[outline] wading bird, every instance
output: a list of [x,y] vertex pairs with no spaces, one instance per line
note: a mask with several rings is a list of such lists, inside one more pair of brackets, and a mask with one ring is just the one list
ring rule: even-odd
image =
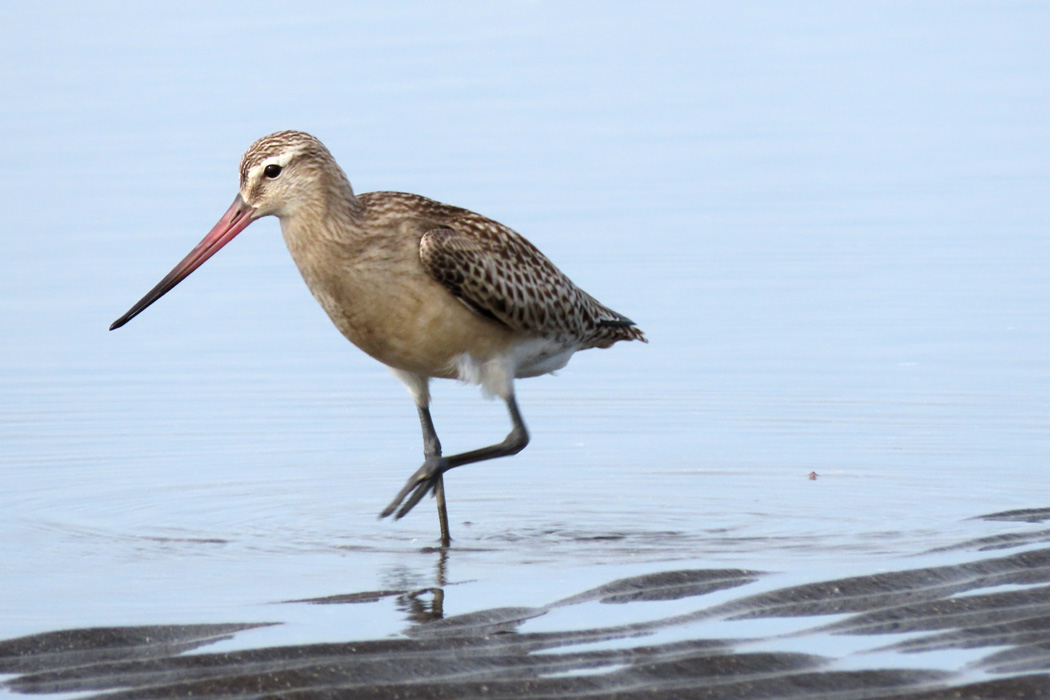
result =
[[[519,453],[530,440],[514,396],[513,379],[542,375],[563,368],[577,350],[608,347],[619,340],[646,340],[643,333],[631,320],[605,306],[578,287],[529,241],[509,228],[473,212],[411,194],[392,192],[354,193],[347,178],[326,147],[316,138],[300,131],[281,131],[259,139],[245,152],[240,165],[240,190],[232,205],[203,240],[150,291],[109,328],[118,329],[170,290],[255,220],[271,214],[279,219],[284,240],[310,291],[343,335],[361,350],[388,366],[406,385],[416,405],[423,435],[424,462],[381,515],[402,518],[429,492],[437,497],[442,546],[450,542],[442,474],[458,466]],[[476,384],[505,402],[513,428],[501,443],[444,457],[429,409],[429,379],[450,378]]]

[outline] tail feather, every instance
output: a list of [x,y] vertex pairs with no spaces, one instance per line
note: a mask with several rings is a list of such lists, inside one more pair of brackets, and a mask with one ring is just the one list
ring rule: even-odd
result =
[[598,342],[598,347],[608,347],[617,341],[626,340],[637,340],[647,343],[648,341],[643,331],[629,318],[610,310],[613,318],[603,318],[598,321],[598,329],[597,334],[602,342]]

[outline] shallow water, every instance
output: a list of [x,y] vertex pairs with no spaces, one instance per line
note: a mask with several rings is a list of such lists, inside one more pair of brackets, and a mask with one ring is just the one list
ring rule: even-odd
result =
[[[106,691],[106,698],[233,697],[691,697],[924,698],[1043,697],[1050,688],[1047,650],[1050,565],[1049,530],[1030,528],[1023,538],[995,536],[959,543],[952,549],[967,555],[953,562],[947,552],[925,552],[924,566],[823,581],[740,569],[676,569],[626,577],[539,605],[477,609],[460,615],[448,615],[444,601],[460,592],[445,580],[447,563],[460,554],[458,550],[439,552],[436,585],[419,588],[392,588],[281,602],[270,611],[300,620],[311,605],[329,612],[328,620],[356,618],[342,613],[392,602],[408,624],[397,637],[356,640],[353,626],[341,632],[343,641],[299,643],[293,628],[272,622],[104,627],[49,632],[0,642],[0,671],[14,674],[7,687],[16,692],[60,694]],[[983,520],[1042,524],[1050,515],[1050,508],[987,515]]]
[[[1050,397],[1050,197],[1049,10],[1027,3],[700,6],[524,3],[481,9],[470,3],[369,8],[257,4],[138,9],[116,6],[13,7],[0,27],[7,144],[5,235],[0,236],[0,588],[0,638],[92,627],[282,622],[236,634],[211,650],[399,638],[420,621],[509,607],[537,608],[623,578],[679,570],[739,569],[769,573],[750,586],[765,590],[889,571],[964,564],[984,556],[960,542],[1038,531],[1031,523],[972,519],[993,512],[1047,506]],[[194,245],[234,197],[237,159],[252,139],[279,128],[308,129],[326,142],[359,190],[403,189],[480,211],[525,233],[585,289],[643,326],[652,342],[581,354],[557,376],[519,382],[519,399],[534,440],[519,456],[447,475],[454,547],[442,555],[429,502],[396,524],[375,517],[420,461],[419,427],[408,396],[392,377],[336,334],[301,283],[273,221],[260,222],[146,313],[116,333],[105,328]],[[434,416],[446,450],[470,449],[505,434],[505,412],[471,387],[437,384]],[[586,602],[559,608],[525,624],[527,631],[593,629],[651,612]],[[401,591],[358,606],[284,603],[372,591]],[[815,635],[802,635],[787,650],[836,657]],[[913,657],[891,649],[865,668],[913,666]],[[924,655],[919,667],[956,671],[970,661]],[[766,617],[748,635],[781,643],[780,629]],[[689,640],[717,637],[714,621],[689,627]]]

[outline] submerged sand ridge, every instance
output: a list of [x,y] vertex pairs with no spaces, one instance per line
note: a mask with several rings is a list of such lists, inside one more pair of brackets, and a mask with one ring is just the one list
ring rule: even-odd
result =
[[[107,698],[221,697],[226,698],[576,698],[959,698],[1050,697],[1050,530],[1040,527],[1050,508],[984,515],[987,520],[1012,520],[1036,525],[1031,531],[962,542],[948,549],[975,555],[963,563],[900,570],[752,591],[776,575],[744,569],[674,569],[621,579],[543,605],[487,609],[447,618],[440,614],[441,591],[436,589],[367,591],[292,602],[307,605],[367,604],[396,597],[411,623],[402,637],[339,643],[309,644],[206,653],[206,646],[258,627],[261,623],[203,624],[79,629],[50,632],[0,642],[0,672],[16,675],[4,684],[9,693],[88,693]],[[529,621],[574,607],[592,625],[554,631],[529,631]],[[639,613],[635,622],[601,625],[603,606],[633,606]],[[645,616],[646,604],[682,600],[696,605],[686,613]],[[946,664],[943,653],[957,653],[969,660]]]

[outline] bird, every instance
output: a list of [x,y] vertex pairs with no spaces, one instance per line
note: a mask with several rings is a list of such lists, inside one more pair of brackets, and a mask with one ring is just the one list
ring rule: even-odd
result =
[[[328,148],[317,138],[302,131],[284,130],[257,139],[241,157],[238,192],[231,206],[199,244],[141,299],[109,327],[120,328],[168,292],[252,223],[266,216],[277,216],[285,243],[309,290],[340,332],[363,352],[387,366],[405,385],[416,407],[423,437],[423,463],[378,517],[402,518],[428,494],[436,497],[442,547],[451,544],[443,474],[460,466],[516,454],[525,448],[530,438],[515,397],[514,380],[547,374],[563,368],[576,351],[609,347],[619,341],[649,341],[634,322],[597,301],[570,280],[539,249],[514,230],[480,214],[414,194],[386,191],[357,194]],[[454,379],[480,386],[484,394],[504,401],[512,428],[502,442],[457,454],[443,455],[430,410],[430,379]]]

